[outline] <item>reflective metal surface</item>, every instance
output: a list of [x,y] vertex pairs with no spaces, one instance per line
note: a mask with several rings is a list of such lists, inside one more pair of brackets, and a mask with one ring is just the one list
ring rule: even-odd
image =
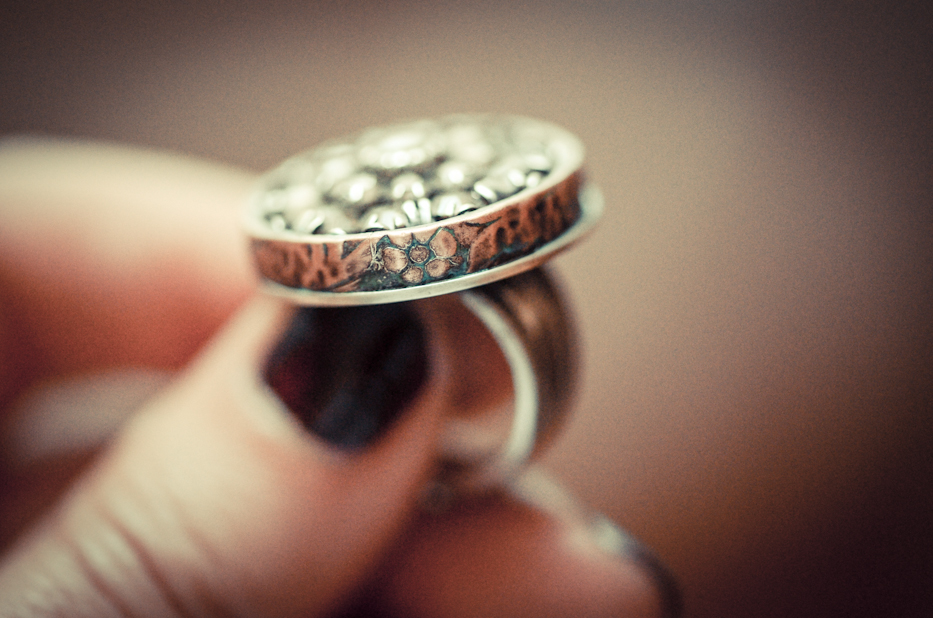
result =
[[359,135],[322,146],[295,157],[265,175],[247,207],[245,223],[257,269],[272,292],[309,305],[344,305],[395,302],[457,291],[510,276],[536,266],[578,238],[594,224],[602,205],[594,190],[585,186],[582,170],[583,148],[577,139],[559,127],[536,120],[512,116],[460,115],[367,130]]

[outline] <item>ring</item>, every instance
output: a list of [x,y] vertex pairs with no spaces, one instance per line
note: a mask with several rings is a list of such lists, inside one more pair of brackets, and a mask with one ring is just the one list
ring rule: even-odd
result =
[[537,266],[576,241],[593,227],[601,212],[601,199],[594,187],[585,187],[582,169],[583,147],[573,135],[551,124],[518,116],[458,116],[367,130],[357,136],[328,143],[290,159],[264,176],[248,203],[243,224],[250,239],[252,257],[268,291],[307,306],[377,304],[417,299],[459,291],[502,279]]
[[477,428],[451,421],[441,475],[459,486],[484,486],[506,479],[545,444],[566,413],[575,377],[575,345],[567,309],[549,276],[539,266],[589,232],[603,210],[599,190],[587,184],[582,170],[583,147],[576,137],[555,125],[518,116],[459,115],[366,130],[348,138],[332,141],[291,158],[262,177],[245,208],[243,226],[249,238],[251,254],[265,291],[304,306],[347,306],[412,301],[459,291],[461,301],[489,329],[509,364],[513,385],[513,403],[505,438],[490,450]]
[[554,436],[569,411],[578,370],[576,340],[570,314],[551,276],[542,268],[460,293],[460,300],[484,325],[495,339],[509,366],[513,385],[511,411],[501,415],[506,423],[485,423],[449,421],[441,448],[441,471],[437,480],[438,486],[470,490],[498,485],[514,477],[526,462],[542,451]]

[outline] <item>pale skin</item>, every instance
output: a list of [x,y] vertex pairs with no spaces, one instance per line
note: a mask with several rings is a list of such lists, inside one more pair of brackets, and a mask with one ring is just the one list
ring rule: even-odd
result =
[[[606,527],[536,471],[508,490],[466,501],[440,514],[424,514],[416,499],[432,473],[440,430],[446,416],[482,407],[509,390],[489,377],[508,373],[481,366],[492,345],[468,318],[449,319],[449,301],[425,303],[421,310],[430,334],[431,378],[409,410],[370,448],[349,454],[321,444],[254,382],[292,309],[285,303],[258,295],[236,220],[237,209],[254,178],[250,174],[197,160],[115,146],[12,139],[0,147],[0,410],[11,410],[22,395],[57,380],[128,366],[177,371],[171,383],[98,448],[29,464],[27,481],[8,482],[16,462],[5,464],[0,507],[4,552],[0,561],[0,616],[121,616],[125,615],[326,616],[362,598],[390,616],[659,616],[660,599],[649,576],[620,544],[606,544]],[[457,342],[478,341],[467,353]]]

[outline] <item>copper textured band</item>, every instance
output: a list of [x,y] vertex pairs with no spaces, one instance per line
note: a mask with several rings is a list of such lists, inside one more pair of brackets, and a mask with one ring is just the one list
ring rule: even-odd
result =
[[405,229],[334,240],[323,237],[303,242],[254,238],[252,242],[253,254],[260,274],[267,279],[289,287],[331,292],[368,291],[408,287],[485,270],[529,254],[560,235],[580,218],[579,174],[573,174],[558,186],[544,193],[539,193],[517,203],[449,221],[412,230]]
[[580,236],[598,216],[598,200],[584,201],[583,148],[575,137],[554,125],[524,118],[480,115],[452,117],[371,130],[295,157],[264,176],[246,211],[245,227],[250,237],[252,255],[260,276],[276,291],[304,304],[337,305],[406,300],[466,289],[531,269]]

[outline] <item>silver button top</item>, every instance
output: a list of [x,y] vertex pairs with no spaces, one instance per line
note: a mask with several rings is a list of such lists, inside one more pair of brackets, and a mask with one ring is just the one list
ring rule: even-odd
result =
[[421,121],[370,130],[354,138],[321,147],[289,160],[270,174],[258,203],[262,220],[272,231],[305,234],[350,234],[381,229],[388,230],[430,223],[459,215],[497,202],[541,183],[556,164],[548,150],[546,136],[539,135],[535,126],[517,118],[456,116],[436,121]]

